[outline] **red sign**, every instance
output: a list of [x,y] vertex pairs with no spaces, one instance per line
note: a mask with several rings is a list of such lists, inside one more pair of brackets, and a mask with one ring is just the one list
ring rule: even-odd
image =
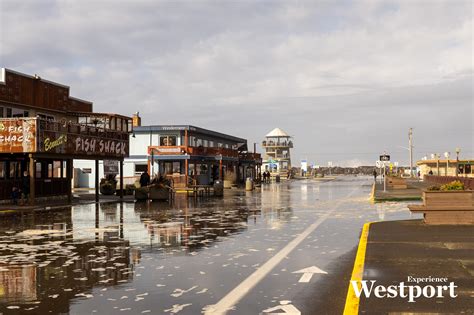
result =
[[5,153],[12,153],[23,152],[27,153],[36,151],[36,119],[30,119],[20,118],[18,119],[2,119],[0,122],[0,152]]

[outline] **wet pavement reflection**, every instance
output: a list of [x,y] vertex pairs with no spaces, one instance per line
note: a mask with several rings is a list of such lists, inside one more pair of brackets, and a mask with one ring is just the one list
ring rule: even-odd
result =
[[[337,209],[277,268],[234,308],[233,314],[257,314],[281,300],[293,300],[298,292],[292,289],[299,279],[291,272],[302,266],[316,264],[330,273],[332,263],[357,245],[359,232],[364,222],[371,221],[411,218],[405,204],[369,204],[368,199],[371,182],[366,178],[349,177],[334,182],[297,181],[263,186],[261,191],[247,192],[239,190],[227,190],[224,198],[195,199],[178,196],[173,205],[161,202],[145,203],[115,203],[77,206],[52,213],[39,213],[34,216],[3,218],[0,230],[0,312],[7,314],[44,314],[49,313],[92,314],[139,313],[198,314],[219,300],[315,221],[337,205]],[[324,282],[324,278],[318,278],[312,283],[313,289]],[[350,191],[354,192],[350,198],[346,197]]]

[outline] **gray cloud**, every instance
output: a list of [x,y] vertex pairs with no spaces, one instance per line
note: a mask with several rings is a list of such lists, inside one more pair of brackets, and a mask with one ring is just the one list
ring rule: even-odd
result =
[[247,137],[250,142],[258,142],[272,128],[279,126],[295,136],[295,160],[306,157],[318,164],[325,164],[330,160],[340,164],[372,163],[381,151],[386,150],[402,163],[406,163],[408,154],[401,146],[406,146],[408,127],[415,128],[416,158],[435,151],[443,152],[461,146],[465,155],[473,156],[473,116],[472,3],[468,1],[320,1],[231,1],[21,1],[1,0],[0,5],[0,65],[24,72],[33,73],[71,86],[71,95],[94,101],[96,111],[116,111],[127,115],[139,109],[146,123],[189,123]]

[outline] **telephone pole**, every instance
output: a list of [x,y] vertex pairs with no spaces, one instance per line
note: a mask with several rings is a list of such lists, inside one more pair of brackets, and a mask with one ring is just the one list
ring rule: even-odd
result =
[[412,142],[413,138],[413,133],[412,128],[409,128],[409,150],[410,158],[409,156],[410,164],[410,177],[413,177],[413,146]]

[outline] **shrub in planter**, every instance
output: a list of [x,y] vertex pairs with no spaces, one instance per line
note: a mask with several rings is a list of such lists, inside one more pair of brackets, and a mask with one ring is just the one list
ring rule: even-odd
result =
[[115,178],[115,175],[107,175],[106,177],[101,179],[100,184],[100,190],[101,194],[106,195],[111,195],[115,194],[116,191],[117,181]]
[[427,191],[438,191],[440,190],[440,186],[434,185],[430,186],[427,188]]
[[458,181],[454,181],[447,184],[441,186],[440,189],[440,190],[445,191],[455,191],[464,190],[464,185],[462,182]]
[[125,187],[125,194],[128,195],[133,195],[134,192],[136,188],[135,189],[135,185],[131,184],[127,184]]
[[148,195],[149,189],[146,187],[135,188],[135,199],[138,201],[146,200],[148,199]]

